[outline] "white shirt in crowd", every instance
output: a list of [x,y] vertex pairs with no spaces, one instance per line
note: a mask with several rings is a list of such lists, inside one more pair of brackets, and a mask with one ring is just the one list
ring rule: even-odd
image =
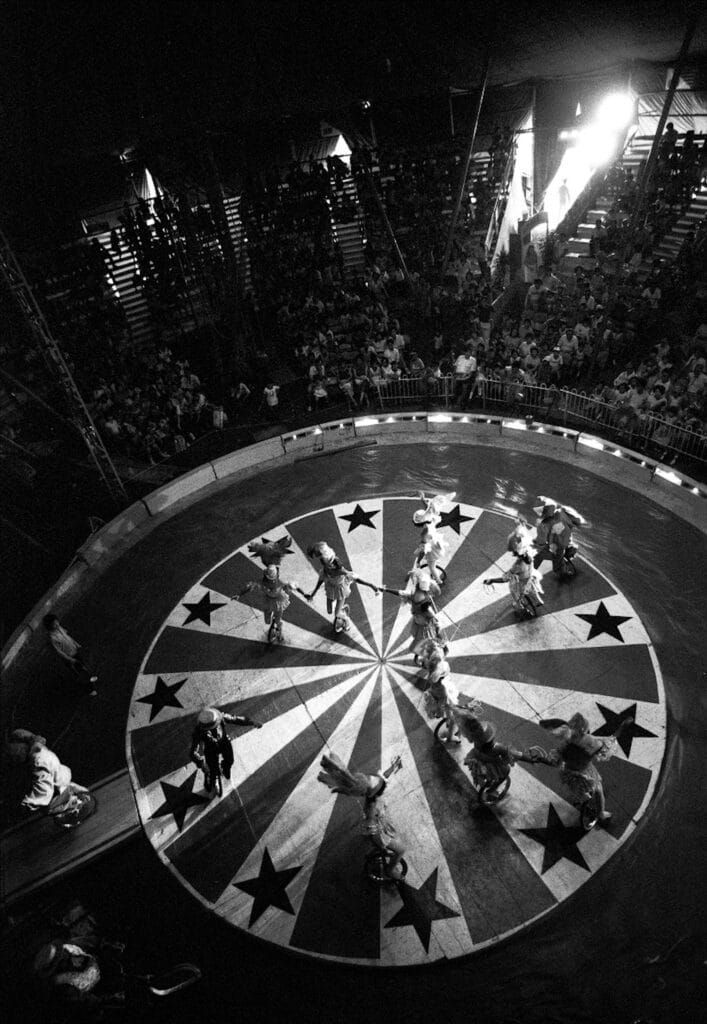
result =
[[273,385],[270,387],[265,387],[263,393],[267,405],[272,408],[277,406],[279,403],[278,393],[280,389],[280,385]]

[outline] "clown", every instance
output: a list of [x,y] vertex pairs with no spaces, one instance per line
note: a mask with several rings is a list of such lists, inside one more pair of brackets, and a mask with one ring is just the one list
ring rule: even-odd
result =
[[533,509],[537,516],[536,538],[535,543],[537,550],[534,560],[534,565],[536,569],[547,559],[551,559],[554,573],[561,579],[568,579],[575,575],[576,571],[572,565],[572,560],[578,551],[573,542],[572,532],[574,527],[586,525],[586,521],[573,507],[561,505],[553,499],[540,495],[539,500],[541,504]]
[[508,583],[513,606],[518,617],[534,617],[543,603],[542,596],[543,592],[540,573],[534,565],[533,558],[535,550],[532,540],[533,531],[520,521],[507,539],[507,548],[515,557],[513,564],[501,577],[485,579],[483,584],[487,586],[504,582]]
[[387,877],[393,881],[402,879],[405,872],[403,857],[405,846],[400,835],[388,816],[386,806],[381,798],[387,787],[389,778],[402,767],[400,757],[395,757],[388,769],[369,775],[348,769],[336,754],[322,756],[321,763],[322,770],[318,776],[318,780],[329,787],[334,793],[363,798],[363,828],[365,833],[382,853]]
[[413,524],[423,527],[420,542],[415,551],[415,566],[419,568],[425,561],[431,577],[437,584],[442,585],[446,578],[446,574],[439,564],[440,560],[448,553],[448,545],[442,536],[438,533],[437,528],[441,520],[440,510],[443,503],[453,501],[456,492],[426,498],[424,492],[419,492],[419,496],[424,504],[424,508],[415,511],[413,515]]
[[350,627],[347,600],[350,594],[352,581],[372,588],[378,594],[378,588],[356,577],[351,570],[346,568],[329,545],[322,540],[307,550],[308,557],[319,560],[321,567],[317,584],[312,593],[303,595],[311,602],[323,584],[325,589],[328,614],[334,613],[334,628],[336,632],[347,631]]
[[255,590],[263,595],[264,603],[263,611],[265,624],[269,626],[268,635],[268,643],[276,643],[282,639],[282,619],[284,611],[289,607],[291,594],[296,591],[306,598],[305,592],[295,584],[283,581],[280,577],[280,572],[277,565],[271,564],[266,568],[261,581],[250,581],[239,594],[234,596],[232,600],[238,600],[247,593]]
[[247,716],[236,716],[207,706],[199,712],[191,740],[190,757],[193,763],[205,773],[205,788],[209,793],[215,788],[220,789],[220,777],[229,778],[234,761],[234,755],[231,741],[225,727],[226,722],[245,727],[261,728],[261,724],[257,723]]

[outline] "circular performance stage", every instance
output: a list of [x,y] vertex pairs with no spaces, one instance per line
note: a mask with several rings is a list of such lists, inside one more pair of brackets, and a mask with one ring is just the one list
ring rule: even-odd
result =
[[[163,566],[168,606],[137,677],[128,716],[127,757],[143,827],[159,857],[194,898],[244,932],[302,954],[373,966],[422,964],[467,955],[527,928],[575,894],[595,909],[607,899],[601,874],[608,861],[621,865],[627,846],[644,839],[663,759],[667,726],[659,644],[678,617],[682,631],[698,627],[699,607],[664,582],[698,535],[688,523],[638,494],[567,463],[506,448],[441,444],[387,445],[304,461],[205,494],[183,514],[195,530],[204,522],[196,559],[172,549]],[[281,577],[313,591],[318,572],[305,550],[320,539],[328,542],[357,575],[377,586],[403,587],[420,534],[411,521],[419,490],[457,493],[443,508],[441,531],[448,544],[447,580],[438,603],[450,647],[448,660],[459,692],[478,699],[503,740],[517,747],[554,744],[538,721],[583,712],[595,736],[609,736],[629,717],[611,759],[600,766],[612,820],[584,834],[555,768],[516,764],[508,796],[491,809],[479,805],[463,760],[469,746],[451,747],[435,740],[409,647],[409,609],[394,595],[354,586],[350,600],[351,630],[335,634],[321,590],[311,603],[296,595],[285,615],[283,643],[269,646],[257,595],[230,600],[263,571],[247,550],[251,539],[292,537]],[[505,584],[489,593],[481,581],[510,563],[504,548],[514,512],[528,514],[538,492],[572,503],[591,523],[579,532],[578,576],[560,585],[544,563],[545,606],[536,620],[516,620]],[[333,794],[317,780],[321,755],[332,750],[357,769],[373,772],[400,754],[403,769],[390,780],[384,802],[406,844],[409,870],[405,880],[375,888],[362,873],[367,846],[359,800]],[[206,704],[257,720],[262,729],[229,726],[236,762],[221,796],[209,796],[188,752],[197,712]],[[179,594],[171,583],[170,562],[179,561]],[[679,685],[679,660],[671,656],[670,684]]]

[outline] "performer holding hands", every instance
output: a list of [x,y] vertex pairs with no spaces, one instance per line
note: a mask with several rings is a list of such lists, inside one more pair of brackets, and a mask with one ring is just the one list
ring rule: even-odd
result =
[[310,558],[319,560],[321,567],[317,584],[311,594],[303,594],[311,602],[323,584],[325,588],[328,614],[334,613],[334,628],[336,632],[347,631],[350,627],[347,600],[350,594],[352,582],[369,587],[378,593],[378,587],[357,577],[352,571],[344,566],[334,551],[326,542],[322,541],[309,548],[307,553]]
[[250,581],[239,594],[234,596],[232,600],[238,600],[247,593],[255,590],[263,596],[264,605],[263,609],[265,623],[269,626],[268,635],[268,643],[275,643],[282,640],[282,620],[284,611],[289,607],[291,594],[296,591],[304,597],[308,596],[300,587],[293,583],[286,582],[281,579],[278,565],[272,564],[265,569],[261,581]]

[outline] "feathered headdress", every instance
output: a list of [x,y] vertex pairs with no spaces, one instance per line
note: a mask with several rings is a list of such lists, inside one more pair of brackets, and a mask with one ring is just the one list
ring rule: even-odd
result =
[[334,752],[330,755],[323,755],[320,763],[323,770],[317,776],[318,780],[329,787],[335,793],[357,797],[364,797],[370,799],[379,793],[386,783],[382,774],[372,775],[349,770]]
[[265,567],[272,565],[280,565],[285,555],[294,553],[290,546],[292,542],[290,535],[285,535],[275,541],[271,541],[267,538],[263,537],[259,542],[255,541],[248,544],[248,549],[251,554],[260,558]]
[[424,492],[420,491],[418,495],[424,505],[424,509],[416,510],[413,514],[413,523],[418,526],[430,523],[436,523],[439,521],[441,508],[444,503],[453,501],[457,492],[451,492],[426,498]]

